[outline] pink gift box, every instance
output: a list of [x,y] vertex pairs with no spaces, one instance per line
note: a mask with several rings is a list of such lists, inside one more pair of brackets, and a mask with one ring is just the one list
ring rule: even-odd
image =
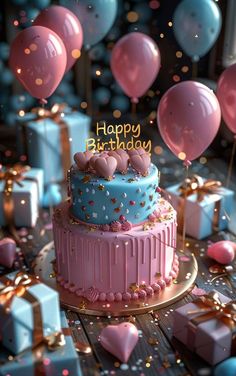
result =
[[[232,334],[232,330],[225,324],[221,320],[214,318],[199,324],[196,326],[190,321],[203,314],[198,305],[193,302],[185,305],[175,310],[174,317],[173,336],[175,337],[193,351],[209,363],[209,364],[214,365],[231,356]],[[227,303],[232,300],[222,294],[218,293],[218,295],[222,303]],[[198,313],[194,312],[198,310]]]

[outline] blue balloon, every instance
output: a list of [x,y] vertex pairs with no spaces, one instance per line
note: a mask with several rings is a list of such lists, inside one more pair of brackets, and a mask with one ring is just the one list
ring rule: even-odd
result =
[[35,7],[41,10],[49,6],[50,4],[50,0],[31,0],[31,1]]
[[96,44],[104,38],[111,28],[116,18],[118,5],[117,4],[117,0],[81,0],[78,2],[71,0],[61,0],[60,4],[65,6],[71,10],[78,18],[81,24],[83,29],[84,43],[85,48],[88,49],[92,46]]
[[101,88],[96,89],[94,93],[94,95],[95,99],[98,104],[99,105],[104,106],[102,105],[107,105],[109,102],[111,97],[111,93],[110,92],[107,88],[103,87],[99,87]]
[[134,10],[137,14],[138,12],[138,21],[142,23],[143,22],[147,22],[151,19],[152,15],[152,11],[150,7],[149,6],[148,2],[145,1],[144,3],[138,4],[134,7]]
[[215,368],[214,372],[214,376],[235,376],[236,374],[236,357],[231,357],[221,363]]
[[0,58],[5,61],[6,60],[8,60],[9,56],[9,54],[10,48],[8,44],[4,42],[0,42]]
[[222,21],[220,9],[213,0],[182,0],[175,10],[173,18],[173,26],[174,34],[179,44],[183,50],[193,61],[197,61],[208,52],[218,38],[221,28]]
[[127,112],[130,107],[130,102],[129,98],[123,95],[116,95],[118,96],[114,96],[111,100],[111,106],[112,110],[116,110],[117,109],[121,111],[122,112]]
[[8,86],[12,84],[13,80],[13,75],[10,69],[6,68],[5,67],[0,76],[0,83],[5,86]]

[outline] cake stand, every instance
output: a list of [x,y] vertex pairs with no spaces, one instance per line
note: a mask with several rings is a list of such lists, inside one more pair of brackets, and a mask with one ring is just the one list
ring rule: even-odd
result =
[[171,285],[166,287],[161,293],[153,295],[137,301],[106,302],[98,302],[90,303],[87,299],[80,297],[61,286],[56,280],[56,274],[54,269],[55,257],[54,242],[50,242],[42,248],[35,260],[33,268],[35,273],[39,278],[43,282],[54,289],[58,291],[62,307],[84,314],[100,316],[126,316],[146,313],[168,306],[178,300],[192,289],[198,270],[197,262],[193,254],[188,251],[177,253],[179,257],[179,273],[177,278]]

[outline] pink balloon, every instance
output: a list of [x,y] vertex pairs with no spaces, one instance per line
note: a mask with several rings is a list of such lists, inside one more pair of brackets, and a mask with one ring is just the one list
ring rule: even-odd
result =
[[213,140],[220,126],[221,114],[220,107],[217,99],[213,92],[207,87],[199,82],[191,81],[185,81],[171,87],[163,96],[159,104],[158,111],[158,124],[161,135],[165,143],[176,156],[186,162],[193,160],[200,156],[207,148]]
[[16,37],[11,46],[9,63],[12,70],[17,78],[29,93],[34,97],[41,99],[49,97],[55,90],[59,84],[64,74],[67,60],[65,47],[62,41],[58,35],[50,29],[40,26],[32,26],[20,32]]
[[133,32],[123,37],[117,42],[112,51],[111,62],[111,69],[116,80],[126,94],[130,97],[133,102],[137,103],[139,98],[148,90],[154,81],[159,71],[161,62],[160,52],[156,44],[153,39],[146,35],[138,32]]
[[80,56],[80,52],[83,42],[83,33],[81,25],[79,19],[69,10],[61,6],[52,6],[47,8],[40,12],[38,16],[34,21],[34,25],[44,26],[54,31],[62,40],[65,46],[67,54],[67,59],[66,72],[73,66],[75,62]]
[[236,135],[236,64],[233,64],[223,71],[219,79],[218,84],[217,91],[217,95],[221,108],[223,118],[226,124],[231,131]]

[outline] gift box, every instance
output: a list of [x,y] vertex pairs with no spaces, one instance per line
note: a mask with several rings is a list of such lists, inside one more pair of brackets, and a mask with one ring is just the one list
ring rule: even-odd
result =
[[34,376],[38,375],[55,376],[63,375],[80,376],[82,375],[78,358],[71,335],[71,333],[64,312],[61,312],[61,318],[62,332],[64,335],[65,344],[52,351],[48,350],[47,345],[40,345],[34,349],[23,353],[15,357],[11,357],[12,361],[8,361],[10,353],[1,348],[0,355],[0,375],[5,376],[9,375],[14,376]]
[[[178,231],[182,230],[184,212],[185,210],[186,234],[197,239],[202,239],[212,234],[213,232],[227,229],[230,216],[232,212],[234,200],[234,192],[221,186],[221,183],[217,181],[203,179],[199,177],[195,177],[190,179],[189,180],[186,189],[186,203],[184,197],[183,184],[177,184],[167,188],[168,198],[178,214]],[[188,189],[191,184],[193,188]]]
[[210,364],[214,365],[230,356],[235,348],[235,332],[236,326],[234,321],[232,320],[235,313],[235,307],[231,304],[236,302],[232,302],[229,298],[215,291],[211,291],[208,295],[202,297],[175,310],[174,314],[173,335],[190,349],[200,356]]
[[26,113],[24,117],[18,117],[18,152],[21,154],[27,154],[28,158],[28,163],[33,167],[42,168],[44,171],[44,184],[61,181],[66,177],[67,171],[70,167],[73,161],[73,157],[76,152],[86,150],[86,141],[89,137],[90,124],[91,120],[87,115],[77,112],[73,112],[69,109],[65,108],[61,105],[54,105],[51,110],[37,109],[33,109],[31,113]]
[[39,212],[39,207],[42,203],[43,197],[43,170],[36,168],[30,168],[27,166],[16,165],[11,168],[0,170],[0,226],[8,225],[32,227],[36,224]]
[[59,304],[59,300],[58,293],[33,277],[29,276],[22,272],[17,273],[13,273],[0,278],[0,335],[3,345],[14,354],[18,354],[27,349],[32,348],[43,341],[45,337],[61,330]]

